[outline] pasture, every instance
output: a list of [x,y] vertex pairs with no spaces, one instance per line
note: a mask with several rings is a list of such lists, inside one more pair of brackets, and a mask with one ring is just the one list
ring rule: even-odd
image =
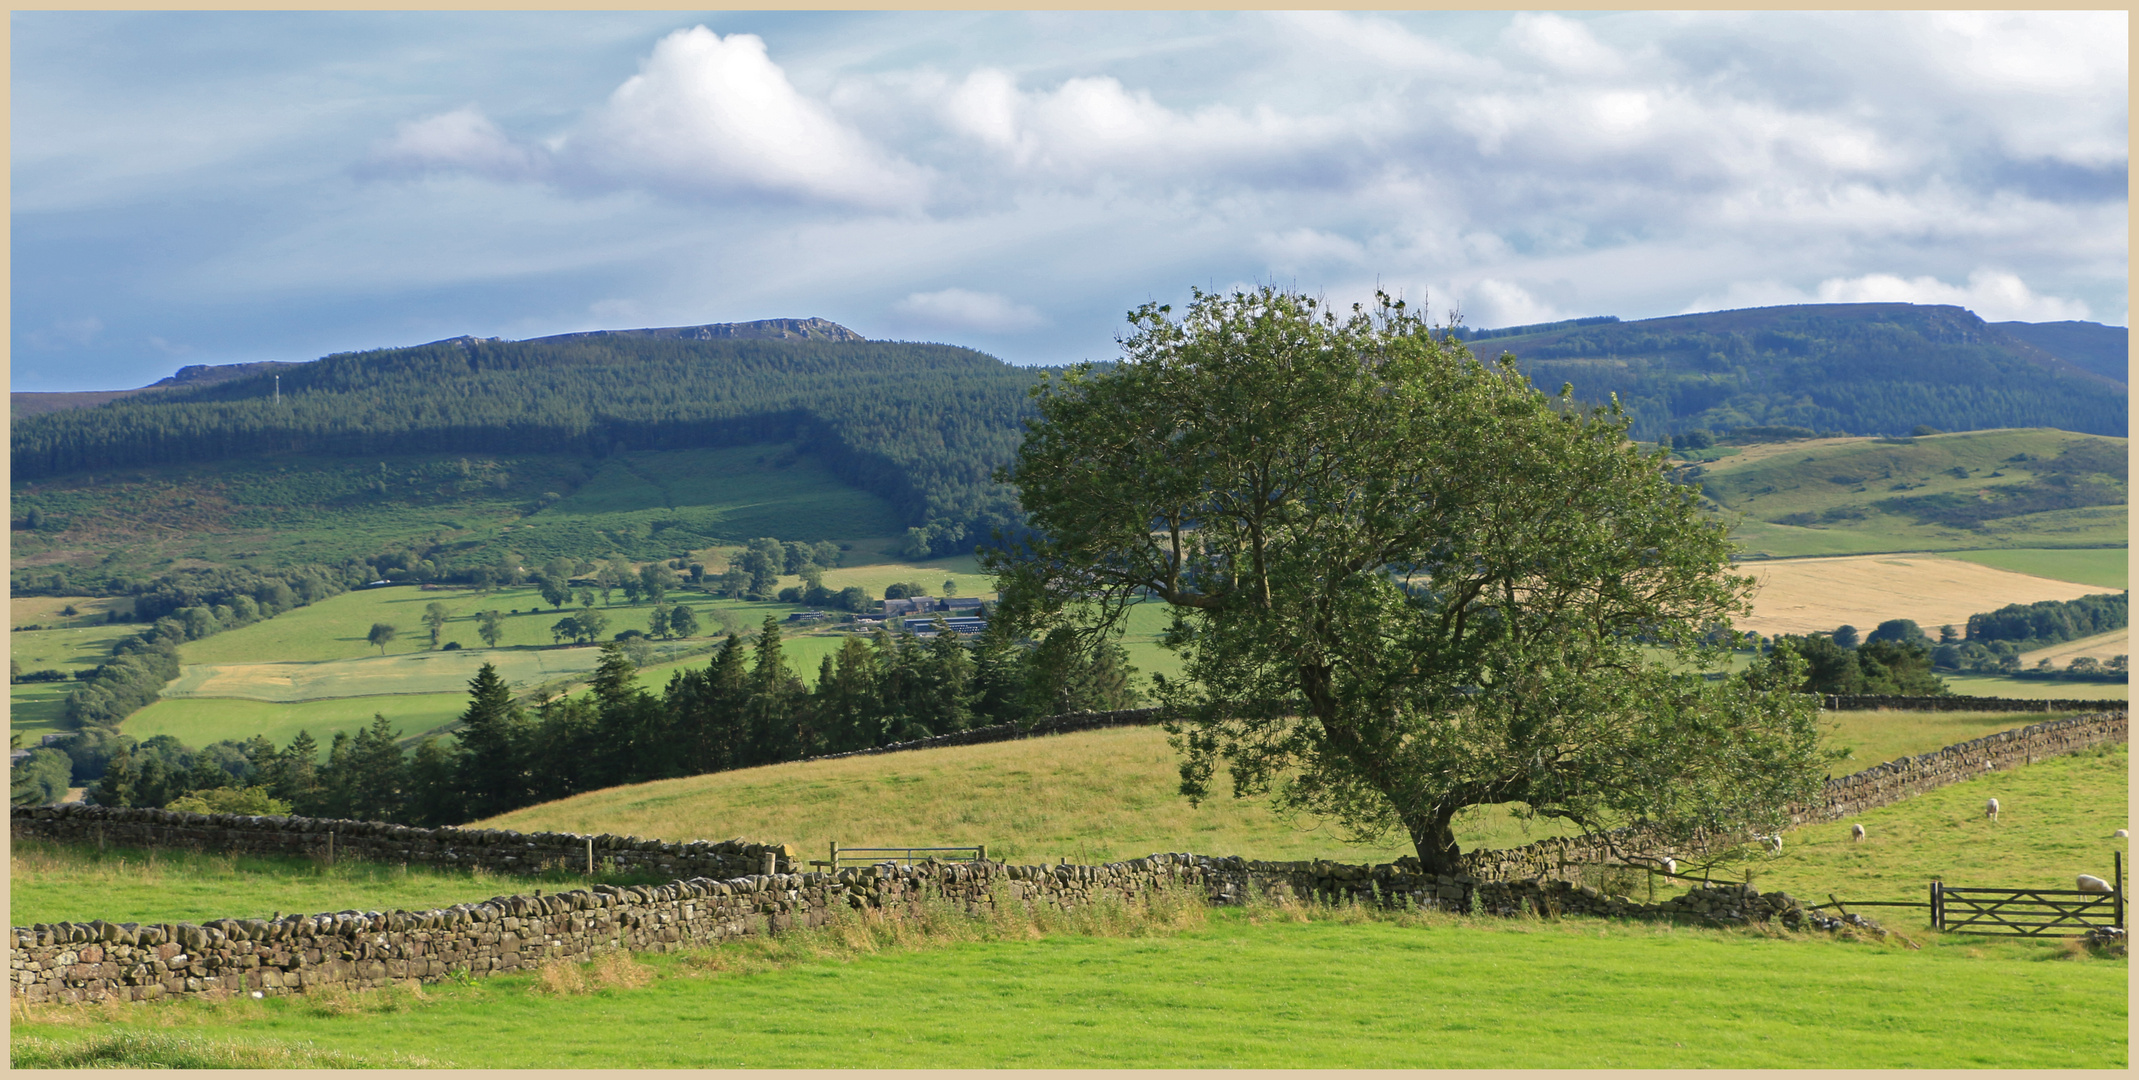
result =
[[2041,944],[1935,941],[1921,952],[1866,942],[1576,919],[1549,922],[1267,905],[1212,911],[1191,907],[1134,911],[1115,903],[1070,916],[1007,916],[985,923],[941,915],[916,925],[860,921],[754,941],[408,990],[169,1005],[22,1009],[11,1026],[11,1063],[26,1067],[142,1048],[109,1064],[156,1065],[175,1052],[272,1062],[298,1054],[326,1063],[430,1064],[488,1068],[1152,1068],[1680,1068],[2123,1067],[2128,1061],[2127,965]]
[[[10,627],[35,624],[53,628],[66,627],[101,626],[105,624],[108,613],[115,610],[129,616],[133,609],[132,600],[125,597],[51,596],[10,596],[9,601],[11,612]],[[76,610],[74,615],[63,614],[69,608]]]
[[649,877],[600,873],[594,877],[561,871],[535,877],[382,864],[342,858],[331,865],[309,857],[205,853],[112,846],[103,851],[26,837],[15,841],[9,851],[9,915],[12,925],[65,921],[203,922],[216,918],[268,918],[277,913],[312,913],[345,910],[422,910],[553,885],[581,887],[593,880],[621,884],[651,882]]
[[1911,618],[1935,636],[1942,624],[1965,628],[1968,616],[2013,603],[2071,599],[2104,591],[2097,587],[2017,573],[1972,562],[1919,555],[1870,555],[1746,562],[1737,569],[1758,581],[1751,615],[1737,621],[1738,628],[1767,634],[1825,632],[1847,623],[1867,632],[1888,619]]
[[[1352,862],[1385,862],[1412,851],[1407,840],[1393,836],[1374,844],[1352,845],[1316,821],[1283,819],[1264,798],[1237,800],[1224,793],[1195,807],[1178,794],[1178,757],[1159,728],[1115,728],[1008,742],[769,766],[611,788],[511,812],[482,824],[490,827],[626,834],[678,840],[742,837],[794,844],[807,854],[822,851],[833,839],[845,846],[987,844],[992,857],[1027,862],[1101,863],[1169,850],[1281,860],[1323,858]],[[1853,750],[1852,758],[1833,767],[1837,775],[2046,718],[2039,714],[1881,712],[1830,713],[1829,746]],[[1577,830],[1555,821],[1523,822],[1503,807],[1480,807],[1460,815],[1454,828],[1464,848],[1509,847]]]
[[[2122,851],[2131,874],[2129,842],[2111,836],[2129,823],[2128,746],[2116,745],[2048,759],[2024,767],[1952,785],[1836,822],[1806,825],[1785,833],[1783,853],[1730,862],[1715,870],[1717,880],[1741,880],[1749,868],[1761,890],[1781,890],[1811,902],[1823,902],[1829,892],[1844,900],[1924,901],[1933,877],[1955,886],[2073,889],[2075,875],[2086,872],[2109,880],[2113,851]],[[1865,914],[1910,934],[1928,922],[1928,911],[1866,909]],[[2002,804],[1998,822],[1988,821],[1984,802],[1993,796]],[[1849,826],[1862,823],[1868,834],[1863,842],[1852,842]]]
[[121,730],[138,740],[167,734],[194,748],[225,739],[242,741],[258,733],[282,748],[301,730],[309,731],[325,754],[335,732],[355,733],[371,724],[375,714],[386,716],[407,744],[427,733],[455,723],[468,706],[466,688],[456,693],[370,695],[292,703],[226,698],[165,699],[152,703],[125,720]]
[[2079,681],[2019,679],[1993,675],[1940,673],[1948,688],[1957,695],[2031,699],[2128,700],[2129,688],[2128,683]]
[[2129,587],[2129,548],[2121,545],[2115,547],[2075,549],[2018,548],[2014,549],[1946,552],[1946,556],[2029,575],[2089,585],[2105,591],[2122,591]]

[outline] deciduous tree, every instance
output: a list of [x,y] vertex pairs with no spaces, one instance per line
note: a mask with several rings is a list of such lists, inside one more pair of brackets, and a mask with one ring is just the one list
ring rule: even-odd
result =
[[1714,683],[1682,674],[1721,659],[1712,632],[1744,609],[1749,580],[1732,576],[1724,527],[1701,516],[1692,491],[1667,483],[1659,456],[1626,440],[1626,416],[1536,391],[1508,359],[1486,365],[1395,300],[1340,315],[1309,298],[1268,287],[1224,296],[1200,294],[1181,317],[1154,303],[1133,312],[1120,363],[1103,372],[1086,364],[1036,389],[1038,414],[1004,480],[1016,484],[1034,532],[986,556],[1005,594],[998,613],[1034,633],[1064,625],[1099,644],[1147,594],[1170,605],[1185,678],[1154,680],[1174,719],[1185,794],[1206,797],[1222,763],[1238,796],[1271,790],[1280,805],[1327,817],[1361,839],[1402,828],[1428,869],[1451,870],[1461,855],[1450,824],[1469,805],[1510,804],[1593,828],[1634,822],[1673,840],[1714,842],[1781,825],[1789,802],[1816,793],[1823,763],[1811,699],[1737,679]]

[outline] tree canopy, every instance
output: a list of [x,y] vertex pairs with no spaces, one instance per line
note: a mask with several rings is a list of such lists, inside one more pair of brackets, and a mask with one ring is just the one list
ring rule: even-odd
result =
[[1272,792],[1280,806],[1326,816],[1360,839],[1403,828],[1427,868],[1452,869],[1461,855],[1449,825],[1466,806],[1509,802],[1590,827],[1638,824],[1645,835],[1722,844],[1783,821],[1788,803],[1815,793],[1821,775],[1814,703],[1782,686],[1684,675],[1714,660],[1751,583],[1731,575],[1725,530],[1699,514],[1693,493],[1667,482],[1660,460],[1626,440],[1627,419],[1615,406],[1590,410],[1534,389],[1511,362],[1482,363],[1396,300],[1341,315],[1309,298],[1268,287],[1227,295],[1200,294],[1180,317],[1156,303],[1136,310],[1117,365],[1076,368],[1034,390],[1038,414],[1005,481],[1016,484],[1033,533],[985,553],[1005,595],[998,615],[1036,634],[1052,628],[1099,640],[1147,596],[1170,605],[1185,678],[1154,681],[1174,717],[1185,794],[1207,796],[1222,764],[1237,795]]

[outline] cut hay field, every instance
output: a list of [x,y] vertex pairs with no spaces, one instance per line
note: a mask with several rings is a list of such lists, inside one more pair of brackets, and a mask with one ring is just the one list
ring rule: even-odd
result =
[[2098,587],[2028,575],[1961,560],[1924,556],[1879,555],[1746,562],[1737,569],[1758,581],[1751,615],[1738,621],[1739,628],[1767,634],[1825,632],[1847,623],[1867,632],[1885,620],[1911,618],[1933,635],[1942,624],[1965,628],[1969,616],[2009,604],[2072,599],[2106,590]]
[[[819,852],[835,839],[844,846],[987,844],[992,857],[1023,861],[1107,862],[1168,850],[1265,858],[1382,862],[1410,852],[1408,842],[1394,836],[1374,845],[1354,846],[1310,820],[1285,822],[1261,799],[1214,798],[1195,808],[1178,794],[1178,757],[1158,728],[1120,728],[991,744],[773,766],[617,787],[516,811],[483,823],[486,827],[628,834],[673,840],[747,838],[798,845],[806,853]],[[2041,714],[1880,712],[1826,713],[1836,726],[1828,744],[1854,752],[1837,774],[2045,719]],[[1457,819],[1456,832],[1463,847],[1510,847],[1575,830],[1559,822],[1525,823],[1498,807],[1476,809]]]
[[2090,657],[2106,661],[2116,656],[2129,654],[2130,632],[2128,627],[2106,633],[2065,642],[2020,654],[2020,659],[2024,666],[2032,667],[2042,660],[2049,660],[2055,668],[2066,668],[2074,658]]
[[2127,965],[2046,944],[1934,940],[1926,948],[1574,919],[1551,922],[1258,907],[1242,910],[1187,910],[1161,917],[1087,907],[1088,917],[845,926],[633,959],[616,958],[421,990],[90,1008],[42,1006],[20,1010],[9,1030],[12,1065],[162,1066],[178,1063],[441,1065],[488,1068],[1609,1068],[2121,1068],[2128,1063]]

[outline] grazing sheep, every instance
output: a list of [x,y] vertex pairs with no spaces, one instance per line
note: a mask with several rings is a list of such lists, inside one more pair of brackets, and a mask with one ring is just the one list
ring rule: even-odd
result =
[[2086,893],[2098,893],[2107,894],[2113,891],[2109,883],[2103,879],[2090,875],[2082,874],[2077,876],[2077,890]]
[[1676,864],[1675,859],[1666,856],[1662,861],[1662,868],[1667,877],[1672,877],[1676,875]]
[[2127,839],[2129,834],[2127,829],[2120,828],[2114,831],[2113,836],[2119,839]]
[[1755,834],[1754,838],[1760,841],[1773,853],[1779,854],[1782,850],[1783,844],[1781,835],[1771,835]]
[[1986,807],[1986,817],[1995,824],[1998,820],[2000,809],[1999,801],[1994,797],[1987,800]]
[[1866,835],[1866,831],[1862,824],[1860,823],[1851,825],[1851,835],[1853,842],[1860,842],[1864,840]]

